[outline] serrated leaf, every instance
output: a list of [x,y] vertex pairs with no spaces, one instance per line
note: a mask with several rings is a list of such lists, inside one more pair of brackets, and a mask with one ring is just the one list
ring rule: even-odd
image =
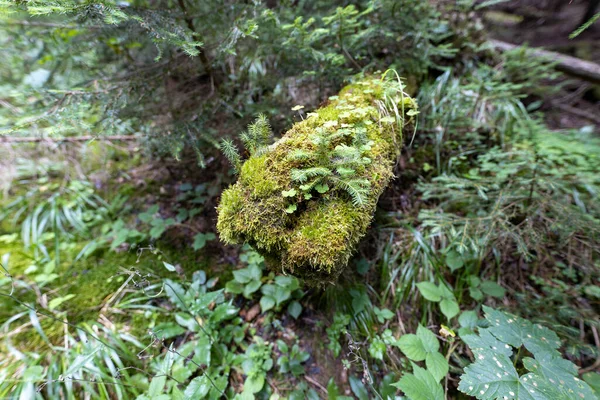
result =
[[426,299],[430,301],[437,302],[441,301],[442,297],[442,294],[439,288],[434,284],[430,282],[420,282],[416,284],[416,285],[420,292],[422,296]]
[[525,368],[551,385],[557,393],[555,394],[557,397],[562,396],[566,398],[594,399],[593,389],[578,377],[578,369],[576,365],[560,357],[556,357],[549,354],[542,354],[535,359],[527,357],[522,360]]
[[477,312],[472,310],[470,310],[462,312],[458,319],[458,321],[461,327],[466,328],[475,329],[477,326],[478,319]]
[[484,306],[486,318],[491,324],[490,331],[497,339],[514,347],[517,348],[523,345],[536,356],[539,354],[546,352],[556,356],[561,355],[555,350],[560,347],[561,343],[557,335],[552,331],[538,324],[535,325],[525,319]]
[[414,374],[404,374],[398,383],[392,384],[402,390],[410,400],[444,400],[444,391],[441,385],[436,380],[430,372],[414,364],[413,365],[413,370]]
[[184,395],[186,400],[191,400],[200,399],[207,395],[211,387],[210,382],[206,375],[202,375],[193,379],[188,385],[185,390]]
[[426,365],[427,369],[438,382],[447,375],[449,370],[449,366],[447,361],[440,352],[435,352],[433,353],[428,353],[425,360]]
[[397,341],[397,345],[400,349],[410,360],[417,361],[423,361],[426,357],[427,353],[420,338],[413,334],[405,334]]
[[436,353],[439,349],[439,342],[435,334],[423,326],[419,325],[417,329],[416,335],[421,341],[423,347],[426,352],[431,353]]
[[483,351],[490,350],[497,353],[505,355],[507,357],[511,357],[513,351],[511,346],[505,343],[500,342],[499,340],[490,333],[489,329],[480,329],[478,335],[473,333],[466,335],[461,335],[461,339],[467,344],[476,357]]

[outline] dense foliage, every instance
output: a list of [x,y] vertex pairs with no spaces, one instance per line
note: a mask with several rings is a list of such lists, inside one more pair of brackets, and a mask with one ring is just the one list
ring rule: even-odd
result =
[[[594,127],[556,131],[546,126],[539,106],[557,89],[547,85],[560,77],[549,63],[528,58],[521,49],[497,55],[489,46],[475,11],[493,3],[372,0],[352,3],[323,1],[53,0],[0,0],[0,89],[0,397],[10,399],[72,398],[127,399],[440,399],[449,398],[590,399],[599,398],[600,208],[600,140]],[[222,193],[238,178],[259,176],[252,188],[265,187],[273,178],[263,166],[245,162],[266,157],[268,144],[294,126],[309,126],[329,104],[340,104],[340,88],[389,69],[397,71],[407,85],[400,87],[420,104],[415,125],[389,153],[396,157],[395,178],[381,197],[369,231],[337,281],[316,289],[296,275],[276,273],[250,245],[227,245],[218,240],[216,209]],[[335,132],[312,130],[283,159],[286,186],[272,190],[284,219],[331,192],[358,211],[373,190],[371,141],[362,134],[366,116],[381,124],[398,122],[399,111],[381,115],[366,107],[344,109],[349,139],[339,144]],[[323,246],[335,212],[321,215]]]

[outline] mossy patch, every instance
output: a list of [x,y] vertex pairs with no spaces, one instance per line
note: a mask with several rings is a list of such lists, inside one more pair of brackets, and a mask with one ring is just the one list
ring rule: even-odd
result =
[[307,115],[306,119],[294,125],[280,140],[257,154],[252,155],[242,166],[238,182],[223,192],[218,209],[219,215],[217,225],[221,240],[227,243],[249,243],[264,255],[273,269],[305,278],[308,284],[320,286],[337,278],[347,264],[359,240],[365,233],[372,219],[378,199],[393,176],[392,170],[402,142],[402,131],[417,112],[416,102],[407,95],[401,82],[394,80],[370,78],[358,81],[346,87],[325,106]]

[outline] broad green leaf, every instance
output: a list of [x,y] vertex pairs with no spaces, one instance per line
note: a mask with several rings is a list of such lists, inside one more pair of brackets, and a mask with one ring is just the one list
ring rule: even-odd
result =
[[235,280],[234,280],[227,282],[225,289],[227,293],[239,294],[243,293],[245,286],[245,285]]
[[434,284],[430,282],[421,282],[416,284],[417,287],[424,298],[430,301],[437,302],[441,301],[442,297],[442,294],[439,288]]
[[452,272],[464,266],[464,262],[461,254],[454,250],[450,250],[446,255],[446,263]]
[[438,382],[448,374],[449,367],[448,363],[446,359],[443,355],[438,352],[435,352],[427,354],[425,361],[427,369]]
[[206,336],[202,336],[196,341],[196,345],[194,349],[194,355],[193,359],[196,364],[210,366],[211,364],[211,347],[212,347],[210,339]]
[[582,377],[587,384],[595,391],[598,397],[600,397],[600,373],[594,372],[588,372],[584,374],[583,373]]
[[251,270],[249,267],[245,268],[233,271],[233,275],[235,280],[240,283],[245,284],[249,282],[253,279]]
[[487,295],[499,298],[503,298],[505,294],[505,289],[501,286],[495,282],[491,281],[483,281],[480,286],[480,290]]
[[463,328],[468,328],[472,330],[476,328],[477,326],[478,319],[477,312],[472,310],[468,310],[470,311],[465,311],[461,313],[458,319],[459,324]]
[[271,297],[267,295],[265,295],[261,297],[260,302],[261,309],[263,313],[271,309],[275,306],[275,300]]
[[251,281],[247,283],[244,287],[243,292],[244,297],[249,298],[251,298],[251,295],[254,293],[261,287],[262,283],[260,280],[251,280]]
[[430,372],[414,364],[413,365],[413,374],[404,374],[398,383],[392,384],[402,390],[410,400],[444,400],[444,391],[442,387],[433,376]]
[[203,375],[195,378],[190,382],[185,390],[184,395],[186,400],[192,400],[201,399],[208,394],[211,387],[210,382],[207,376],[203,374]]
[[250,376],[245,380],[244,385],[244,392],[255,393],[259,392],[263,388],[265,381],[265,373],[258,373]]
[[500,342],[499,340],[490,333],[489,329],[480,329],[478,335],[473,333],[465,335],[461,335],[462,340],[468,345],[477,358],[479,352],[491,349],[493,351],[504,355],[507,357],[511,357],[513,351],[511,346],[505,343]]
[[479,301],[483,300],[483,296],[484,298],[482,291],[477,287],[471,287],[473,286],[469,287],[469,294],[473,300]]
[[435,334],[423,326],[419,325],[417,329],[416,335],[421,341],[424,350],[429,353],[436,353],[439,349],[439,342]]
[[400,349],[410,360],[417,361],[421,361],[425,360],[427,353],[420,338],[413,334],[405,334],[398,340],[397,344]]
[[444,298],[440,303],[440,309],[444,316],[449,320],[457,315],[460,311],[458,303],[454,299],[450,300]]
[[216,239],[216,235],[214,233],[208,232],[210,233],[199,233],[194,236],[193,249],[195,250],[199,250],[205,247],[206,243],[207,242]]
[[299,302],[294,300],[295,301],[290,302],[287,309],[288,313],[295,319],[297,319],[300,315],[302,310],[302,306]]
[[161,394],[165,386],[167,377],[164,375],[159,375],[152,378],[148,391],[148,396],[150,396],[150,398],[156,397]]
[[350,381],[350,385],[353,393],[356,397],[359,400],[370,400],[370,397],[367,389],[361,380],[353,375],[350,375],[349,379]]
[[490,331],[497,339],[514,347],[517,348],[523,345],[536,356],[538,354],[547,352],[557,356],[561,355],[555,350],[560,347],[561,343],[557,335],[552,331],[537,324],[535,325],[525,319],[484,306],[483,308],[486,314],[486,319],[491,323]]
[[594,394],[592,388],[586,383],[578,377],[577,366],[569,361],[559,357],[555,357],[549,354],[543,354],[535,359],[527,357],[523,359],[523,363],[526,368],[535,375],[541,377],[551,385],[557,393],[556,396],[561,396],[568,398],[594,399]]

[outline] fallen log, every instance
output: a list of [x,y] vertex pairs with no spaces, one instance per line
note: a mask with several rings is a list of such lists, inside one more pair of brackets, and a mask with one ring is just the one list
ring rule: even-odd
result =
[[[600,65],[596,63],[588,61],[562,54],[537,48],[526,48],[527,54],[533,57],[543,58],[556,63],[555,68],[564,73],[593,83],[600,84]],[[497,40],[488,40],[492,47],[501,51],[508,51],[520,47],[512,44]]]
[[261,151],[255,152],[241,167],[238,181],[223,192],[219,206],[217,227],[221,240],[227,243],[249,243],[263,255],[271,269],[303,278],[308,285],[321,286],[335,281],[346,266],[359,241],[365,234],[372,220],[378,199],[393,177],[393,170],[402,142],[402,132],[418,112],[416,102],[404,92],[404,85],[399,80],[389,80],[385,76],[380,79],[373,78],[359,81],[346,87],[325,106],[307,115],[306,119],[296,124],[277,142]]

